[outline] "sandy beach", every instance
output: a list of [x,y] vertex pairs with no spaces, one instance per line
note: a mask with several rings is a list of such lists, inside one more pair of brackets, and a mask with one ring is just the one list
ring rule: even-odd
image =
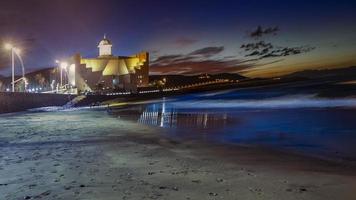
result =
[[105,110],[90,110],[51,112],[41,112],[0,115],[0,199],[10,200],[25,199],[100,199],[104,200],[129,199],[231,199],[279,199],[283,200],[302,199],[336,199],[351,200],[355,199],[356,177],[355,168],[341,163],[320,160],[284,152],[280,152],[258,148],[200,143],[196,141],[181,141],[165,137],[163,128],[147,126],[116,118],[107,114]]

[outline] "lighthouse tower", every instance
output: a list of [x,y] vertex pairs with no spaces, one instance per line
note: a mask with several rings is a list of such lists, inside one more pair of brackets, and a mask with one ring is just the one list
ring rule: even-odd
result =
[[104,35],[104,38],[100,41],[98,46],[99,50],[99,57],[105,57],[112,56],[112,45],[111,41],[106,38],[106,35]]

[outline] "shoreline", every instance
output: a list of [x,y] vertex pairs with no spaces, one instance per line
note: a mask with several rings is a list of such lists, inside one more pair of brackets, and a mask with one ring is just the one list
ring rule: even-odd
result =
[[[212,145],[221,146],[227,145],[232,147],[237,146],[248,147],[267,150],[272,149],[276,152],[289,152],[293,155],[302,156],[331,162],[338,163],[342,165],[349,165],[356,166],[356,160],[353,154],[348,154],[344,152],[340,152],[336,150],[328,149],[327,148],[311,151],[302,148],[294,147],[275,146],[266,144],[240,143],[235,143],[232,141],[226,141],[212,138],[207,140],[200,140],[201,138],[190,137],[185,134],[176,137],[174,136],[170,136],[172,133],[170,127],[160,128],[161,132],[168,132],[162,136],[169,137],[173,140],[183,141],[196,140],[197,142],[204,143],[208,145]],[[151,100],[151,102],[145,101],[144,103],[143,101],[131,102],[123,105],[110,107],[109,111],[109,115],[115,116],[115,112],[119,113],[122,111],[124,111],[122,115],[118,114],[120,117],[120,119],[129,121],[130,122],[136,122],[137,117],[130,120],[131,115],[139,115],[132,108],[138,107],[145,104],[150,103],[155,103],[163,101],[157,98],[156,100]],[[341,107],[331,107],[331,109],[336,110],[350,110],[355,108],[339,106]],[[159,128],[158,125],[153,125],[137,122],[141,125],[147,125],[150,127]],[[316,108],[316,110],[329,110],[329,107],[319,107],[321,108]],[[289,111],[292,110],[299,110],[302,108],[284,108]],[[192,131],[203,131],[207,129],[203,129],[198,128],[196,129],[192,129]],[[166,102],[173,101],[174,103],[174,99],[167,99],[169,100]],[[213,133],[213,131],[210,131],[206,134]],[[202,112],[200,109],[196,112]],[[210,114],[216,114],[215,111]],[[194,114],[194,111],[190,112]],[[160,116],[159,112],[157,116]],[[126,119],[125,116],[129,116]],[[204,110],[203,112],[208,112]]]
[[[273,152],[279,154],[289,154],[292,156],[303,157],[309,159],[314,159],[322,161],[330,162],[331,164],[335,164],[352,167],[356,167],[356,160],[352,159],[351,162],[348,157],[342,156],[334,156],[330,157],[331,155],[327,153],[319,154],[309,154],[305,152],[294,149],[290,149],[284,148],[274,147],[266,145],[248,144],[242,144],[229,142],[207,141],[203,141],[196,139],[189,139],[177,137],[172,137],[168,136],[169,134],[164,134],[161,132],[169,132],[166,128],[157,127],[152,125],[147,125],[139,123],[140,126],[145,126],[148,128],[157,129],[161,130],[160,136],[175,143],[176,142],[182,143],[186,142],[190,143],[191,142],[207,146],[212,145],[215,147],[222,147],[227,146],[227,148],[242,148],[242,149],[246,148],[255,149],[262,152],[268,151]],[[76,112],[86,111],[93,112],[105,112],[105,115],[112,115],[107,112],[117,109],[117,110],[131,108],[136,106],[145,104],[149,102],[159,102],[163,100],[160,98],[151,98],[153,99],[145,100],[131,101],[126,104],[113,106],[111,105],[103,105],[91,107],[82,107],[64,108],[60,106],[36,108],[25,111],[14,112],[8,113],[1,113],[0,117],[11,117],[20,115],[25,114],[29,114],[58,112],[69,112],[67,113]],[[136,123],[131,120],[121,119],[122,120],[131,123]],[[55,110],[47,110],[47,108],[52,108]],[[167,98],[173,98],[172,96]]]
[[[106,115],[105,111],[81,110],[70,112],[43,112],[9,116],[5,119],[0,119],[1,140],[0,191],[0,199],[112,199],[285,199],[355,199],[353,188],[356,186],[355,168],[281,152],[269,151],[248,147],[236,147],[198,143],[191,141],[182,142],[164,137],[163,130],[155,127],[140,125]],[[76,125],[81,120],[81,126]],[[21,124],[17,129],[12,128]]]
[[[198,139],[189,138],[189,139],[177,137],[170,137],[168,133],[163,134],[162,132],[169,132],[169,130],[165,128],[158,127],[151,125],[147,125],[139,123],[139,125],[143,126],[147,126],[148,128],[159,129],[161,130],[161,137],[162,137],[173,142],[193,142],[207,146],[212,145],[215,147],[222,147],[227,146],[227,148],[248,148],[255,149],[262,152],[267,151],[273,152],[279,154],[290,154],[291,156],[304,157],[308,159],[314,159],[322,161],[330,162],[331,164],[348,165],[356,168],[356,160],[343,155],[332,156],[330,152],[318,153],[309,153],[301,151],[302,150],[284,148],[268,146],[269,145],[244,144],[229,142],[215,141],[211,140],[207,141],[203,141]],[[111,115],[112,110],[118,110],[131,108],[136,106],[143,105],[149,103],[154,103],[161,102],[163,98],[151,98],[153,99],[143,100],[131,101],[122,105],[103,105],[91,107],[75,107],[71,108],[55,107],[47,107],[31,109],[30,110],[17,112],[0,114],[0,117],[13,116],[21,114],[35,113],[50,112],[75,112],[79,111],[100,112],[105,112],[105,115]],[[137,123],[135,121],[124,119],[120,119],[130,123]],[[53,108],[56,110],[47,110],[47,108]],[[174,97],[167,97],[174,101]]]

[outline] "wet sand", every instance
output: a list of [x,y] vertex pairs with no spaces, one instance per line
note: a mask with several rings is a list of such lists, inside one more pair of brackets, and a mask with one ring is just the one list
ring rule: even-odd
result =
[[356,199],[356,178],[355,167],[342,164],[305,157],[284,152],[277,152],[260,148],[229,146],[174,140],[164,137],[164,129],[148,126],[114,118],[99,110],[80,110],[67,112],[50,112],[0,115],[0,199],[14,200],[19,199],[162,199],[279,199],[287,200],[298,199]]

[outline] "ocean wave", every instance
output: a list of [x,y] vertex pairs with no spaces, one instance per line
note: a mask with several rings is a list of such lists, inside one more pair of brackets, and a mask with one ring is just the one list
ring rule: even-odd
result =
[[304,96],[285,96],[281,97],[264,99],[234,100],[201,100],[196,101],[192,100],[190,101],[172,102],[172,105],[177,108],[240,108],[247,108],[267,109],[290,108],[324,108],[347,107],[356,108],[356,98],[341,98],[335,99],[317,98],[312,95],[308,95]]
[[225,90],[216,92],[212,92],[196,95],[199,97],[212,97],[214,96],[226,94],[236,91],[238,89],[231,89],[229,90]]
[[87,106],[83,107],[67,107],[55,106],[52,106],[48,107],[41,107],[37,108],[29,109],[26,111],[33,112],[68,112],[82,110],[99,109],[103,109],[108,107],[106,106],[101,106],[91,107]]

